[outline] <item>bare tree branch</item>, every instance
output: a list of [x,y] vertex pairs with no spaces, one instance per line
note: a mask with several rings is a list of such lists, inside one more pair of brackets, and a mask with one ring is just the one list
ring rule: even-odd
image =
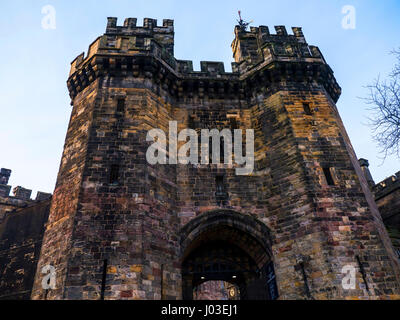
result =
[[368,105],[370,105],[371,116],[367,117],[369,121],[368,125],[372,128],[374,138],[384,155],[384,160],[389,155],[396,155],[400,160],[400,49],[392,52],[396,57],[397,61],[387,80],[382,81],[379,76],[371,85],[366,86],[369,90],[368,96],[364,99]]
[[395,55],[397,59],[397,61],[391,74],[392,77],[395,77],[400,75],[400,48],[396,50],[394,50],[390,53],[394,55]]

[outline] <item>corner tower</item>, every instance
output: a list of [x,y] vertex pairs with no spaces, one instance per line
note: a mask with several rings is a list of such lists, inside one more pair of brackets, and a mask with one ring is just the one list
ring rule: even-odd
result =
[[[300,28],[294,28],[291,36],[282,25],[272,35],[267,27],[253,28],[248,32],[236,27],[232,47],[235,60],[231,73],[225,72],[223,62],[202,61],[200,71],[194,71],[192,61],[177,60],[173,54],[173,21],[164,19],[162,27],[154,19],[145,19],[142,27],[136,26],[136,19],[128,19],[119,27],[115,18],[109,18],[106,33],[91,44],[87,55],[82,54],[72,62],[68,85],[73,107],[32,296],[36,299],[191,299],[195,287],[208,280],[221,280],[236,283],[243,299],[310,299],[399,298],[399,265],[335,105],[342,91],[318,48],[308,45]],[[234,166],[220,164],[198,165],[151,165],[146,161],[147,131],[156,128],[169,132],[169,121],[178,122],[178,129],[253,129],[255,137],[255,166],[252,175],[236,176]],[[41,269],[47,265],[55,266],[57,288],[43,291]],[[342,288],[342,268],[349,265],[357,270],[357,288],[350,290]]]

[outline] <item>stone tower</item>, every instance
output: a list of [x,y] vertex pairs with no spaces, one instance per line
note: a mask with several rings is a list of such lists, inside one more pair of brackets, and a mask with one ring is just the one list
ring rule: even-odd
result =
[[[268,27],[262,26],[247,31],[237,26],[232,47],[235,61],[232,65],[233,72],[225,72],[222,62],[201,62],[201,71],[194,71],[192,62],[174,58],[174,28],[172,20],[164,20],[160,27],[154,19],[145,19],[142,27],[137,26],[134,18],[126,19],[123,26],[117,26],[117,18],[109,18],[106,33],[91,44],[87,55],[81,54],[72,63],[68,84],[73,107],[32,294],[32,299],[191,299],[195,287],[209,280],[221,280],[237,285],[242,299],[303,299],[400,298],[399,265],[387,234],[335,105],[342,92],[319,49],[308,45],[300,28],[293,28],[294,34],[288,34],[284,26],[275,27],[277,34],[271,34]],[[170,121],[176,121],[179,129],[254,129],[255,163],[251,175],[235,175],[236,164],[185,164],[152,165],[147,162],[146,153],[151,143],[145,140],[149,130],[156,128],[169,132]],[[42,267],[52,265],[56,272],[56,288],[44,290]],[[355,289],[345,289],[342,284],[344,266],[354,266],[356,281]]]

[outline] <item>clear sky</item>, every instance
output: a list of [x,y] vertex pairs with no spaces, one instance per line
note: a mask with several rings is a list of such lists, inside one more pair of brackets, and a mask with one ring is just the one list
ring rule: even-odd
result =
[[[113,0],[0,0],[0,9],[2,16],[0,22],[0,167],[8,168],[13,170],[10,182],[14,187],[18,185],[34,190],[32,197],[36,197],[36,191],[53,192],[62,152],[71,109],[66,83],[71,61],[80,53],[87,50],[89,44],[98,36],[104,33],[108,16],[118,17],[120,26],[126,17],[137,17],[140,26],[144,17],[154,18],[160,21],[165,18],[175,19],[175,55],[177,59],[193,60],[195,70],[200,70],[200,60],[224,61],[226,70],[231,71],[232,54],[230,46],[238,10],[242,10],[244,20],[253,20],[252,26],[267,25],[274,32],[273,25],[285,25],[291,33],[291,26],[301,26],[309,44],[318,46],[334,71],[343,93],[338,103],[339,110],[358,157],[369,158],[371,171],[376,183],[400,170],[400,160],[390,156],[382,165],[378,147],[372,139],[370,128],[364,125],[369,112],[364,102],[358,98],[368,94],[364,87],[380,74],[386,76],[396,60],[389,54],[392,49],[400,47],[400,0],[378,0],[257,0],[247,1],[229,0],[176,1],[170,0],[157,1]],[[343,29],[342,24],[342,7],[351,4],[356,10],[356,29]],[[42,28],[42,7],[52,5],[56,11],[56,29],[46,29]]]

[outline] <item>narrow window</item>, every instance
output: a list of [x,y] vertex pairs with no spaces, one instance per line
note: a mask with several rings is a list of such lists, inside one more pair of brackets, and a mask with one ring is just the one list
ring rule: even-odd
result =
[[220,163],[222,163],[223,164],[225,160],[225,140],[223,136],[220,141]]
[[217,192],[222,192],[224,188],[224,177],[222,176],[216,176],[215,178],[215,182],[217,186]]
[[323,171],[326,179],[327,184],[331,186],[335,185],[334,180],[331,173],[331,168],[327,167],[325,167],[324,169],[323,167]]
[[306,115],[312,115],[312,113],[309,103],[303,103],[303,105],[304,111]]
[[233,117],[231,117],[230,120],[230,127],[232,131],[232,142],[233,146],[235,142],[235,137],[234,130],[238,129],[237,119]]
[[103,300],[104,300],[105,293],[106,281],[107,273],[108,261],[106,258],[103,263],[102,284],[101,282],[101,295],[100,299]]
[[144,38],[137,37],[136,40],[136,47],[143,47],[144,45]]
[[219,194],[223,193],[224,189],[223,180],[224,182],[224,177],[222,176],[216,176],[216,190],[217,194]]
[[188,128],[191,129],[195,129],[194,126],[195,128],[194,122],[194,118],[193,116],[189,116],[188,123]]
[[117,102],[117,112],[124,112],[125,108],[125,99],[123,98],[119,98]]
[[119,173],[119,165],[114,165],[116,164],[112,165],[111,166],[109,179],[109,183],[114,185],[118,185]]
[[230,120],[230,124],[231,130],[239,129],[238,128],[237,119],[233,117],[231,117]]
[[224,182],[224,177],[222,176],[216,176],[216,192],[215,194],[217,202],[217,205],[222,206],[220,205],[225,206],[227,203],[228,198],[228,194],[225,189]]
[[213,151],[212,140],[210,137],[209,142],[209,164],[212,164],[213,159],[212,154],[213,156]]

